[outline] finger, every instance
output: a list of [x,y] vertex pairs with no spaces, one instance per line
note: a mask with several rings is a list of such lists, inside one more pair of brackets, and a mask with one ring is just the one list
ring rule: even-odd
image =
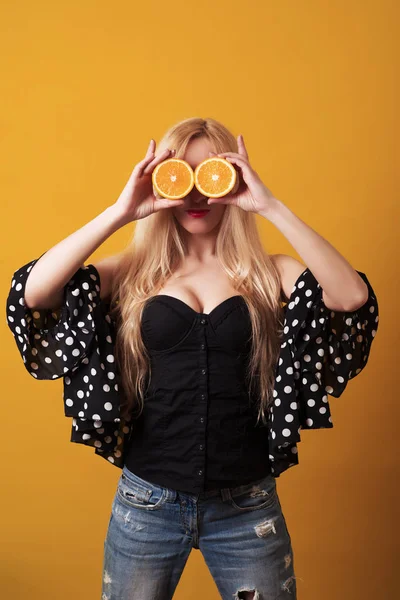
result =
[[227,161],[238,165],[240,167],[249,169],[250,165],[244,157],[236,155],[230,155],[226,157]]
[[154,201],[154,212],[158,212],[160,210],[170,208],[184,204],[184,200],[182,199],[175,200],[171,200],[163,198],[159,198]]
[[239,155],[235,153],[224,153],[226,154],[223,158],[229,162],[230,162],[235,165],[240,169],[245,170],[248,172],[252,169],[248,161],[244,157]]
[[244,158],[244,157],[233,156],[229,156],[225,159],[229,162],[233,163],[233,164],[238,166],[242,171],[243,175],[243,177],[246,173],[249,177],[251,173],[251,168],[249,164]]
[[209,151],[209,156],[223,157],[228,154],[236,154],[234,153],[225,152],[218,153],[214,153],[216,152]]
[[224,152],[226,153],[221,153],[217,155],[220,157],[225,158],[229,157],[236,158],[244,160],[247,160],[244,156],[237,153],[231,152]]
[[150,160],[152,160],[154,156],[154,152],[155,142],[153,139],[151,139],[147,149],[145,157],[141,161],[137,163],[133,171],[132,175],[141,175],[144,167],[148,164]]
[[207,203],[208,205],[215,204],[221,204],[232,205],[236,204],[236,200],[235,196],[232,196],[228,194],[224,196],[219,198],[208,198]]
[[148,165],[150,161],[154,159],[154,153],[156,145],[156,141],[152,138],[149,143],[145,157],[136,166],[134,170],[135,175],[142,176],[144,167]]
[[150,174],[157,164],[169,158],[173,158],[175,153],[175,150],[171,150],[167,148],[161,154],[157,156],[148,164],[147,165],[143,171],[144,174]]
[[146,152],[144,159],[137,164],[141,166],[144,164],[154,157],[155,143],[156,142],[152,139],[151,139]]
[[244,140],[242,135],[240,134],[238,137],[238,146],[239,154],[241,155],[248,160],[248,154],[247,150],[245,146]]
[[146,158],[150,157],[153,154],[155,146],[155,142],[152,138],[149,143],[145,157]]

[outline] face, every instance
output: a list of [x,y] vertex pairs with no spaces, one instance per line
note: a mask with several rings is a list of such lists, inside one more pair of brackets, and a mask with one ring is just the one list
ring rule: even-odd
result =
[[[190,193],[183,198],[184,204],[171,209],[175,217],[181,226],[188,232],[193,234],[198,233],[208,233],[214,229],[220,222],[226,208],[226,204],[215,204],[207,205],[207,197],[203,196],[194,185]],[[183,159],[187,161],[194,170],[200,162],[209,158],[209,151],[215,152],[215,150],[206,138],[195,138],[190,141],[188,145]],[[190,209],[207,209],[208,211],[204,217],[200,217],[191,216],[187,211]]]

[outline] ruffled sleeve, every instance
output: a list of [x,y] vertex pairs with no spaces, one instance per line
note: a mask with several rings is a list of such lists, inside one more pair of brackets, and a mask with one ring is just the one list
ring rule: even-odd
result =
[[92,265],[78,269],[64,288],[64,298],[61,308],[54,312],[48,309],[30,309],[25,303],[24,299],[26,283],[30,272],[40,257],[24,265],[14,272],[6,305],[7,323],[13,335],[26,369],[32,377],[42,380],[56,379],[64,376],[69,372],[89,353],[95,334],[95,325],[93,314],[99,300],[99,281]]
[[369,294],[365,303],[355,311],[333,311],[325,306],[320,285],[310,270],[306,269],[297,280],[287,307],[286,318],[288,333],[293,340],[295,361],[299,361],[302,380],[301,391],[307,395],[312,391],[312,384],[316,382],[327,394],[337,397],[341,396],[349,381],[362,371],[367,363],[373,341],[377,331],[379,318],[376,295],[365,273],[357,271],[367,285]]
[[110,306],[100,299],[100,276],[95,266],[91,264],[79,268],[64,288],[64,298],[61,308],[55,312],[45,309],[31,309],[26,306],[24,296],[28,275],[39,257],[19,268],[13,274],[6,307],[8,325],[13,335],[26,369],[33,378],[44,380],[63,378],[63,399],[65,416],[72,417],[72,424],[70,441],[94,447],[95,453],[122,469],[127,445],[132,429],[132,423],[121,416],[122,401],[127,401],[122,390],[120,372],[115,358],[116,326],[110,315]]
[[268,412],[270,457],[272,474],[277,478],[284,470],[299,463],[297,443],[301,441],[300,433],[302,429],[333,428],[328,396],[340,397],[349,381],[358,375],[366,366],[378,327],[379,317],[377,297],[365,273],[357,271],[368,286],[368,300],[356,311],[333,311],[325,306],[320,285],[310,270],[306,268],[300,275],[295,283],[288,302],[284,309],[285,316],[280,355],[276,368],[274,396]]

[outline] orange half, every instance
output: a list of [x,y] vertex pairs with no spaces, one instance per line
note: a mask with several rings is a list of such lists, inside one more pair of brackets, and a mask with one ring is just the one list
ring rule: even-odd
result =
[[232,190],[236,191],[238,183],[238,179],[236,170],[230,162],[220,157],[212,157],[201,162],[196,168],[194,174],[194,180],[196,188],[205,196],[212,198],[216,198],[221,197],[227,194]]
[[154,190],[161,196],[168,199],[178,199],[182,198],[188,194],[194,186],[194,175],[192,167],[183,159],[171,158],[163,161],[156,166],[152,173],[152,181]]

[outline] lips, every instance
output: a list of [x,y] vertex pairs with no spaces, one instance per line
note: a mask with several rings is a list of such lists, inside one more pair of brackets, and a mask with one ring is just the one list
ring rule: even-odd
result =
[[203,217],[209,213],[210,211],[210,209],[195,209],[193,210],[188,210],[186,211],[189,216],[194,217],[199,217],[197,218]]

